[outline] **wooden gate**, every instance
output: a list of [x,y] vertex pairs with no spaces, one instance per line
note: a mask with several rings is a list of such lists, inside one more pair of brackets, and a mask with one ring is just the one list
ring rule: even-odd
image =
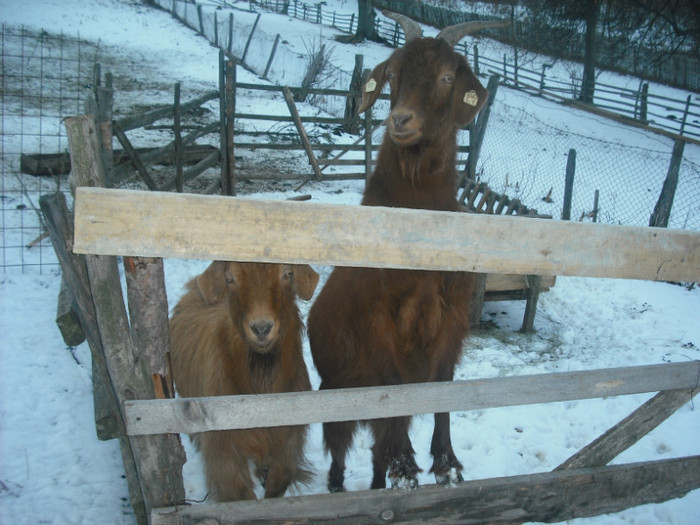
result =
[[[527,521],[557,521],[618,511],[629,507],[679,497],[700,486],[700,456],[608,467],[610,461],[658,425],[697,393],[700,362],[693,362],[555,374],[314,392],[187,399],[174,399],[167,371],[167,305],[152,298],[165,296],[161,260],[167,257],[480,272],[625,278],[632,279],[700,281],[700,234],[696,232],[564,222],[540,219],[391,208],[347,206],[79,187],[75,196],[74,240],[63,247],[62,262],[83,253],[90,279],[87,301],[98,311],[88,323],[101,343],[108,389],[116,399],[115,417],[124,424],[117,432],[130,455],[124,454],[127,473],[136,477],[131,499],[142,497],[142,523],[259,523],[280,520],[286,523],[385,523],[438,518],[441,523],[515,523]],[[181,474],[182,459],[177,433],[386,417],[615,396],[658,391],[656,396],[552,472],[464,482],[455,487],[425,486],[413,491],[380,490],[204,505],[185,505]],[[131,329],[124,309],[118,275],[114,278],[117,254],[125,256]],[[60,224],[60,197],[43,199],[42,207],[50,224]],[[99,173],[97,158],[73,169]],[[55,247],[65,234],[51,226]]]

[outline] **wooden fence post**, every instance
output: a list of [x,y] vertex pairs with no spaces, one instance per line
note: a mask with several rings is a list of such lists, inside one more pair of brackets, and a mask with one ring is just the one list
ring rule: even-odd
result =
[[273,46],[268,60],[262,77],[263,79],[267,79],[268,74],[273,60],[275,55],[278,44],[280,40],[280,34],[277,34],[273,44]]
[[489,79],[487,86],[489,93],[488,99],[485,105],[480,111],[477,119],[470,129],[469,139],[470,143],[469,151],[464,176],[475,181],[476,175],[476,166],[484,138],[492,106],[495,99],[499,84],[499,79],[498,75],[492,75]]
[[[132,340],[122,294],[116,257],[85,256],[89,283],[89,291],[95,311],[95,320],[101,342],[109,378],[121,411],[126,400],[135,399],[151,399],[155,397],[153,381]],[[152,508],[170,504],[184,505],[185,492],[182,477],[182,466],[184,462],[184,452],[177,436],[157,435],[146,439],[133,437],[129,438],[137,480],[130,480],[130,486],[140,486],[142,499],[134,500],[135,512],[140,513],[143,506],[148,517]],[[94,123],[90,117],[83,115],[65,120],[74,175],[77,185],[101,186],[104,179],[97,144]],[[124,461],[127,475],[134,475],[129,472],[128,461]],[[141,523],[147,523],[143,519],[139,518]],[[130,488],[130,494],[136,492]]]
[[227,48],[229,57],[231,54],[232,56],[233,34],[233,15],[232,11],[229,15],[229,28],[228,43]]
[[563,207],[562,212],[562,220],[571,220],[571,208],[576,161],[576,149],[570,149],[569,151],[566,170]]
[[262,14],[258,13],[249,35],[242,55],[240,59],[241,63],[245,63],[245,59],[252,39],[254,33],[256,29],[261,16]]
[[226,150],[226,180],[222,182],[222,194],[232,196],[236,195],[235,155],[234,154],[234,131],[235,109],[236,81],[236,72],[237,62],[234,60],[229,60],[224,63],[225,71],[225,119],[226,131],[225,129],[226,142],[225,146]]
[[174,132],[173,155],[173,163],[176,169],[176,175],[175,179],[176,183],[176,191],[181,194],[184,190],[183,171],[183,148],[181,130],[181,126],[180,89],[181,85],[178,81],[174,86],[173,128]]
[[[354,134],[358,132],[360,128],[359,115],[357,111],[361,103],[361,96],[347,96],[344,115],[345,122],[342,126],[343,131]],[[355,63],[349,87],[349,92],[359,93],[361,92],[363,76],[363,61],[364,57],[360,54],[355,54]]]
[[650,218],[649,226],[656,227],[667,227],[673,203],[678,182],[679,172],[685,145],[685,141],[681,139],[675,139],[672,156],[666,178],[663,184],[661,192]]

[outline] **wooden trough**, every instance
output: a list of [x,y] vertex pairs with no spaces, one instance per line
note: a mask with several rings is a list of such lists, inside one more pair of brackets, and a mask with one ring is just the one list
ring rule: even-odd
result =
[[[700,234],[693,232],[391,208],[346,206],[78,187],[75,197],[74,239],[70,239],[70,218],[61,195],[43,198],[42,205],[65,274],[79,302],[93,357],[104,370],[104,389],[113,400],[112,409],[130,483],[132,502],[140,522],[158,524],[213,523],[399,523],[437,519],[442,523],[518,523],[526,521],[556,521],[619,511],[629,507],[679,497],[700,486],[700,456],[608,467],[608,463],[692,399],[697,392],[700,362],[694,362],[518,377],[272,395],[174,399],[167,368],[167,306],[164,297],[162,258],[214,259],[437,270],[462,270],[523,275],[570,275],[635,279],[700,281]],[[185,505],[182,483],[182,450],[177,433],[383,417],[595,398],[658,391],[656,396],[552,472],[466,482],[450,488],[425,486],[411,492],[382,490],[219,504]],[[116,267],[116,255],[124,255],[130,318],[126,315]],[[90,167],[79,180],[85,185],[99,186],[99,162],[81,164]]]

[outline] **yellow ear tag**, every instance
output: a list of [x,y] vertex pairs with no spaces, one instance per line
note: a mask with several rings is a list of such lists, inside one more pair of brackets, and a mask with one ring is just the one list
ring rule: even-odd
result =
[[466,92],[463,99],[463,102],[471,106],[475,107],[478,103],[478,96],[474,90],[469,90],[471,91]]
[[375,79],[374,78],[370,78],[365,87],[365,92],[372,92],[376,89],[377,83]]

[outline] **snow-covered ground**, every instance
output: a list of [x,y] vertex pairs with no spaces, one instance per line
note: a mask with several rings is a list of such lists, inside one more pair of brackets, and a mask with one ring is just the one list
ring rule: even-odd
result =
[[[94,432],[90,355],[86,344],[67,349],[54,322],[60,279],[57,271],[26,270],[0,274],[0,369],[0,524],[134,523],[117,441],[99,442]],[[524,306],[522,302],[487,303],[483,317],[486,322],[466,343],[457,379],[464,379],[700,360],[700,290],[673,284],[603,279],[559,278],[555,287],[541,296],[533,334],[518,334]],[[168,84],[179,80],[196,91],[217,88],[217,50],[166,14],[135,1],[101,0],[35,0],[29,3],[0,0],[3,21],[98,40],[129,65],[133,76]],[[476,479],[551,470],[652,396],[637,396],[455,413],[451,429],[456,452],[465,467],[465,478]],[[658,144],[661,138],[611,125],[602,119],[501,89],[492,118],[496,124],[518,116],[520,134],[547,135],[547,123],[557,122],[597,138],[612,137],[623,143]],[[688,403],[666,422],[614,461],[620,463],[700,454],[700,419],[693,403]],[[654,524],[693,525],[700,522],[700,490],[678,500],[631,509],[612,515],[573,521],[578,524]],[[364,429],[358,433],[345,476],[348,490],[367,489],[371,478],[370,456],[371,436]],[[310,183],[302,189],[318,202],[358,204],[361,196],[362,182]],[[170,307],[178,301],[186,281],[206,267],[207,261],[166,260],[165,268]],[[299,490],[302,494],[324,493],[329,460],[323,453],[320,425],[312,425],[307,454],[317,472],[312,484]],[[264,13],[260,24],[283,25],[290,42],[332,37],[335,31]],[[205,493],[199,458],[183,435],[188,457],[184,473],[188,498],[201,501]],[[419,464],[428,471],[432,416],[415,417],[411,432]],[[117,95],[116,108],[170,101],[171,94],[148,89],[142,95],[134,91]],[[247,186],[250,197],[273,199],[294,196],[293,185],[272,185],[265,193]],[[377,45],[363,44],[366,64],[373,65],[391,52]],[[255,109],[269,106],[271,100],[242,95],[239,102]],[[306,344],[305,351],[314,387],[319,384]],[[239,68],[239,81],[257,82],[255,75]],[[341,58],[351,69],[353,51],[342,50]],[[700,148],[688,145],[686,155],[700,159]],[[507,126],[495,126],[488,132],[500,135]],[[426,472],[418,480],[425,485],[433,481]],[[330,268],[317,268],[325,279]],[[309,303],[302,304],[302,314],[307,314]],[[342,9],[355,9],[345,0]],[[526,117],[535,107],[536,118]]]

